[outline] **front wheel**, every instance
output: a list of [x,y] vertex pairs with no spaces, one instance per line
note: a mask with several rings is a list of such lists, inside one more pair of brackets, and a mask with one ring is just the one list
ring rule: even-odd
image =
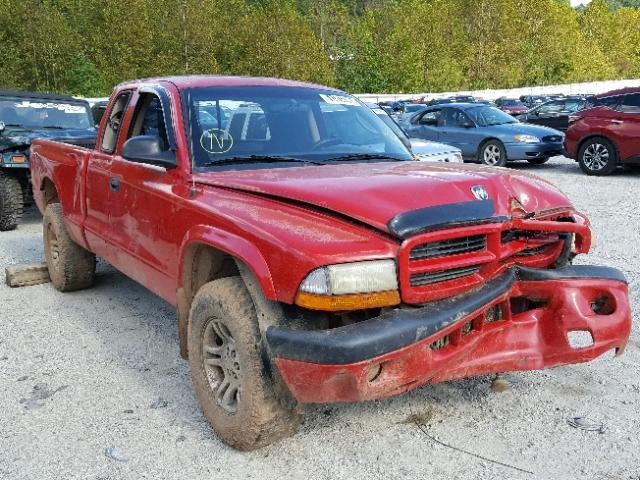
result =
[[240,450],[250,450],[264,446],[295,433],[298,425],[298,417],[280,402],[272,381],[263,362],[265,358],[254,305],[250,295],[241,278],[237,276],[214,280],[201,287],[193,300],[189,316],[188,337],[189,361],[195,390],[205,416],[219,437],[228,444]]
[[481,145],[478,152],[478,160],[482,163],[489,166],[494,166],[505,167],[507,160],[506,151],[503,144],[497,140],[489,140]]
[[616,169],[617,163],[617,153],[612,143],[608,140],[604,138],[593,138],[584,143],[580,148],[578,152],[578,160],[581,170],[588,175],[593,175],[602,176],[611,174]]
[[22,216],[23,210],[23,192],[20,182],[16,177],[0,172],[0,231],[8,231],[16,228]]
[[549,157],[544,157],[540,158],[535,158],[527,159],[527,161],[531,164],[535,165],[539,165],[547,163],[549,161]]

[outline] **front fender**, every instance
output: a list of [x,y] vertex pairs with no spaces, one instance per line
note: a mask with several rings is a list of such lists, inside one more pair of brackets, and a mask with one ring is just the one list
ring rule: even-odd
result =
[[[277,300],[276,290],[266,261],[256,246],[245,239],[239,236],[208,225],[196,225],[189,230],[185,236],[180,247],[179,257],[181,266],[182,265],[189,247],[195,244],[200,244],[210,246],[226,253],[240,260],[251,270],[258,281],[266,298],[270,300]],[[183,273],[181,268],[179,274],[179,284],[182,285],[183,281]]]

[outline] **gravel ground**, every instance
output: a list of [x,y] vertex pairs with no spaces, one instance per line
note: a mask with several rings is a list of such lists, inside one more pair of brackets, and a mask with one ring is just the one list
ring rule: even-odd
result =
[[[203,417],[192,390],[188,364],[179,357],[174,309],[103,262],[99,264],[96,286],[89,290],[67,294],[57,293],[50,284],[11,290],[4,283],[4,266],[42,260],[41,218],[32,211],[18,230],[0,234],[0,440],[0,479],[258,478],[262,480],[294,478],[335,479],[373,478],[516,479],[640,479],[640,336],[636,324],[625,356],[544,371],[507,374],[512,389],[504,393],[492,393],[488,376],[425,387],[391,399],[360,404],[308,407],[300,434],[254,453],[238,453],[218,441]],[[557,184],[592,221],[595,241],[593,253],[578,262],[612,265],[624,271],[630,281],[635,318],[640,310],[639,173],[621,173],[607,178],[587,178],[568,159],[558,158],[540,167],[517,165],[518,169],[533,171]],[[569,427],[566,419],[583,415],[606,426],[603,434]],[[420,418],[425,425],[422,432],[411,419]]]

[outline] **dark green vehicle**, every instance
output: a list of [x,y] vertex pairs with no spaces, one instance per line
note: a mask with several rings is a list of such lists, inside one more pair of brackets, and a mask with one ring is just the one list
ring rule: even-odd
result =
[[96,131],[88,102],[73,97],[25,92],[16,92],[0,91],[0,232],[16,228],[21,217],[24,207],[30,205],[31,201],[29,161],[29,150],[31,142],[34,138],[49,138],[78,145],[91,146],[95,144]]

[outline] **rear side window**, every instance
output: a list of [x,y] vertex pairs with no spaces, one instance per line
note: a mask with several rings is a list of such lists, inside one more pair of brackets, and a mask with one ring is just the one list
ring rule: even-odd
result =
[[127,91],[118,95],[109,113],[105,127],[104,133],[101,146],[101,150],[106,153],[113,153],[116,145],[120,128],[131,94],[131,92]]
[[423,125],[432,126],[434,127],[438,125],[438,122],[441,112],[440,110],[433,110],[428,112],[427,112],[421,116],[417,123]]
[[629,94],[625,96],[620,106],[620,111],[628,113],[640,113],[640,93],[636,93],[632,94]]
[[444,109],[439,119],[439,126],[446,127],[460,127],[464,124],[469,122],[469,120],[465,113],[459,110],[451,108],[446,108],[448,109]]

